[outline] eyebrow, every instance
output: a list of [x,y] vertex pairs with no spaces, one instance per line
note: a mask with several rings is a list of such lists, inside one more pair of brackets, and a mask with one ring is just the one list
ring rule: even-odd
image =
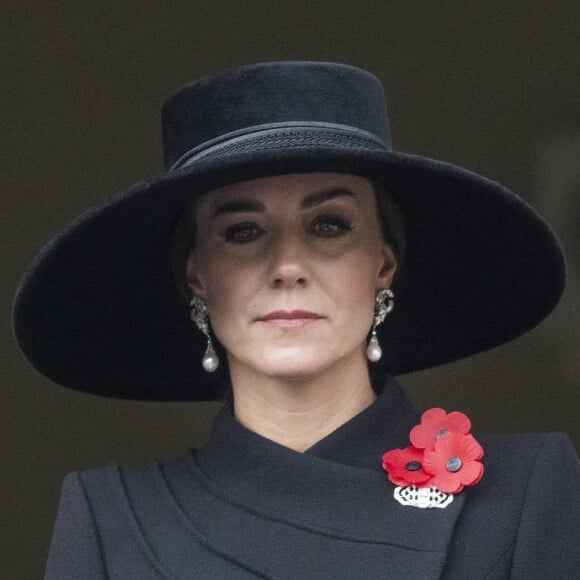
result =
[[[344,196],[350,197],[356,200],[356,196],[351,190],[340,187],[334,187],[320,191],[315,192],[305,197],[300,204],[300,209],[305,209],[310,208],[336,198]],[[252,200],[242,200],[233,202],[227,202],[218,206],[213,213],[213,219],[219,215],[231,213],[256,212],[261,212],[266,210],[265,206],[260,202]]]

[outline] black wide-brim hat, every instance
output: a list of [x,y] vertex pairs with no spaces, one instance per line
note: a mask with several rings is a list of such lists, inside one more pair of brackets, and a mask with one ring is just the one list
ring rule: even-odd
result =
[[358,174],[380,181],[401,209],[405,224],[406,252],[404,267],[394,283],[395,307],[377,331],[384,357],[373,365],[377,371],[396,375],[432,367],[495,347],[529,331],[551,312],[563,292],[566,268],[560,245],[549,227],[524,201],[503,186],[451,164],[393,151],[383,90],[378,78],[363,70],[342,64],[311,62],[270,62],[238,68],[194,82],[172,96],[162,110],[166,173],[155,179],[139,183],[79,217],[42,249],[23,278],[14,304],[14,329],[20,347],[32,365],[52,381],[74,389],[112,397],[143,400],[210,400],[220,397],[228,377],[223,365],[211,376],[200,366],[206,340],[190,321],[188,305],[179,294],[168,257],[176,223],[192,199],[215,187],[247,179],[298,172],[329,171]]

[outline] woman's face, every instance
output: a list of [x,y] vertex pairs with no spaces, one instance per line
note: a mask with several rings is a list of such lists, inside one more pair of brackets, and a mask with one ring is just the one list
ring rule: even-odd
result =
[[262,178],[228,185],[214,190],[199,199],[196,216],[197,233],[195,248],[187,262],[186,276],[191,292],[206,301],[213,331],[226,350],[232,374],[243,367],[255,373],[288,380],[313,377],[350,358],[365,356],[365,339],[372,324],[375,297],[378,290],[390,286],[396,265],[392,249],[385,244],[381,235],[372,185],[367,179],[349,174],[327,173],[304,173]]

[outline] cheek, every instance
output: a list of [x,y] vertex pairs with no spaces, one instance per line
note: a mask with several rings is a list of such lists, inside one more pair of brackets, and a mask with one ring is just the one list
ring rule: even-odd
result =
[[340,260],[330,267],[326,268],[326,277],[333,287],[345,295],[351,296],[354,301],[362,296],[373,294],[375,285],[377,264],[367,252],[355,252],[346,259]]
[[236,319],[256,308],[256,297],[259,291],[255,274],[251,271],[229,261],[217,260],[208,260],[201,268],[201,276],[206,292],[206,301],[212,325],[216,334],[223,334],[236,325]]
[[367,254],[353,256],[353,259],[341,263],[339,267],[326,268],[324,285],[326,292],[334,304],[336,310],[335,314],[341,317],[349,324],[366,326],[371,324],[374,309],[375,287],[374,265]]

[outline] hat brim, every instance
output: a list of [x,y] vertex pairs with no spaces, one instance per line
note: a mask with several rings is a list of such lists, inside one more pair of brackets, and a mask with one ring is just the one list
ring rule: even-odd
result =
[[490,349],[529,331],[551,312],[562,295],[565,279],[565,264],[561,248],[552,231],[531,207],[505,187],[453,165],[423,157],[379,149],[343,150],[332,147],[296,147],[284,149],[248,151],[203,158],[182,169],[136,185],[82,215],[43,248],[23,278],[15,298],[13,324],[18,343],[33,367],[53,381],[73,389],[116,398],[158,401],[190,401],[219,399],[228,378],[225,366],[210,376],[200,366],[206,342],[190,321],[187,305],[178,293],[168,259],[172,234],[178,218],[193,198],[219,185],[270,175],[328,170],[379,178],[400,207],[405,221],[406,241],[405,265],[394,285],[396,306],[378,331],[384,358],[372,365],[376,371],[397,375],[432,367]]

